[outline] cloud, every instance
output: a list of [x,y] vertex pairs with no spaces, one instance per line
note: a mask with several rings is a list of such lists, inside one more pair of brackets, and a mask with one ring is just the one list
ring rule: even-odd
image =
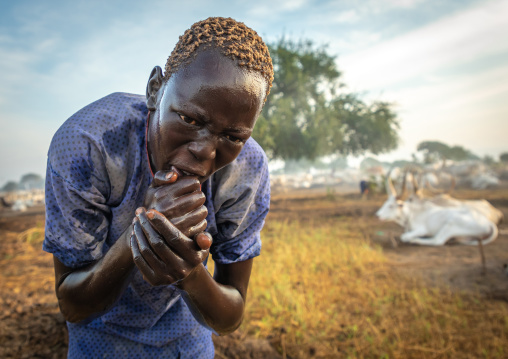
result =
[[508,1],[496,1],[463,12],[436,22],[391,40],[383,42],[366,50],[342,57],[340,63],[345,72],[347,82],[352,84],[359,89],[380,89],[395,85],[441,69],[450,67],[490,55],[508,51],[508,23],[505,18],[508,11]]
[[283,0],[285,1],[265,2],[260,2],[256,3],[256,6],[251,7],[247,12],[249,16],[260,18],[266,17],[267,18],[279,17],[280,16],[287,12],[293,12],[302,9],[306,4],[308,0]]
[[508,64],[502,64],[491,68],[487,66],[483,71],[479,71],[473,75],[465,73],[438,77],[433,79],[432,83],[423,83],[413,86],[407,86],[396,91],[389,91],[383,96],[393,99],[397,99],[399,116],[401,120],[401,136],[404,140],[402,145],[393,156],[408,158],[410,153],[415,150],[417,143],[426,140],[437,140],[450,144],[459,144],[480,154],[497,153],[508,150],[506,143],[506,133],[508,133],[508,124],[506,120],[508,113]]
[[356,10],[353,9],[340,12],[337,16],[334,16],[334,18],[335,22],[340,23],[353,23],[357,22],[360,18],[360,17]]
[[401,121],[401,133],[402,143],[398,150],[384,157],[385,159],[408,158],[420,141],[433,139],[452,144],[460,144],[482,155],[488,152],[495,153],[508,150],[505,137],[508,132],[508,102],[508,36],[508,23],[505,18],[508,11],[508,1],[491,1],[462,11],[390,40],[381,42],[370,48],[339,58],[339,64],[344,73],[345,82],[355,91],[369,91],[368,98],[396,101],[398,114]]
[[143,93],[150,70],[155,65],[164,65],[165,60],[178,38],[176,27],[188,28],[188,24],[182,24],[175,21],[168,25],[166,21],[154,19],[148,20],[150,13],[138,14],[134,22],[111,19],[98,31],[90,31],[86,34],[76,34],[74,41],[65,39],[59,32],[52,31],[50,27],[43,19],[54,19],[53,10],[48,10],[39,21],[31,23],[30,17],[25,18],[27,25],[21,25],[24,34],[9,33],[0,37],[0,123],[4,129],[0,134],[3,152],[9,151],[11,155],[0,160],[1,168],[8,168],[14,179],[26,172],[33,171],[43,174],[45,169],[45,157],[51,139],[57,128],[73,113],[90,102],[115,91]]
[[381,1],[374,1],[375,3],[380,4],[385,7],[394,8],[412,8],[419,4],[423,2],[423,0],[385,0]]

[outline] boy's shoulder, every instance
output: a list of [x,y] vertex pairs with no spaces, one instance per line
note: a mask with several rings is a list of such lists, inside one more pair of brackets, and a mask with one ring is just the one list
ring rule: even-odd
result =
[[70,138],[81,138],[84,136],[90,141],[94,142],[104,140],[107,134],[120,131],[124,135],[128,132],[142,132],[146,121],[146,117],[148,112],[145,101],[145,97],[141,95],[117,92],[113,93],[93,102],[79,110],[71,116],[62,124],[53,137],[52,144],[58,143]]
[[268,162],[267,156],[261,146],[251,137],[246,142],[241,152],[237,158],[234,162],[242,162],[257,163],[261,162],[266,163]]
[[265,153],[261,147],[253,138],[249,138],[245,144],[240,154],[234,161],[218,171],[214,175],[214,182],[217,188],[219,183],[223,186],[227,187],[230,186],[237,187],[239,182],[249,183],[257,178],[260,178],[268,173],[268,160]]

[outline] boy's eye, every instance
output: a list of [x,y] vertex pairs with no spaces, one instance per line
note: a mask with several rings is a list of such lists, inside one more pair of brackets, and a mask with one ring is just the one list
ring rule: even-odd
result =
[[231,135],[225,135],[226,138],[230,141],[234,143],[238,143],[237,144],[245,142],[242,139]]
[[197,125],[197,124],[196,120],[193,119],[187,116],[180,114],[177,115],[182,119],[182,120],[188,124],[193,125]]

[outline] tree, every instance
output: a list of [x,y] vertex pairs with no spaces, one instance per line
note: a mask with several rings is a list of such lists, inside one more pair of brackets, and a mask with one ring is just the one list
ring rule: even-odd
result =
[[12,192],[17,190],[18,188],[18,183],[17,183],[13,181],[9,181],[2,187],[2,191],[7,192]]
[[19,188],[25,189],[29,189],[44,188],[44,178],[41,176],[37,174],[31,173],[29,173],[22,176],[19,184]]
[[325,46],[317,47],[309,39],[296,42],[282,38],[277,42],[269,45],[274,67],[274,78],[273,87],[254,130],[253,136],[265,150],[270,158],[288,159],[313,158],[331,154],[346,155],[350,154],[357,155],[368,151],[377,154],[396,148],[398,141],[398,121],[390,103],[376,102],[369,105],[360,100],[356,94],[344,93],[344,86],[340,81],[341,74],[336,67],[335,58],[327,53]]
[[479,159],[479,157],[474,154],[470,151],[461,146],[453,146],[451,147],[441,142],[437,141],[425,141],[418,144],[417,149],[418,151],[422,151],[424,154],[424,162],[431,163],[447,159],[458,161],[466,160],[471,159]]
[[500,161],[506,163],[508,163],[508,152],[504,152],[506,153],[502,153],[499,157]]

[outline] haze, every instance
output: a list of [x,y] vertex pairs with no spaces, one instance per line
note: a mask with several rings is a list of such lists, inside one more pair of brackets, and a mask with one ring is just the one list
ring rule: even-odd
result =
[[30,172],[45,175],[47,150],[53,134],[68,117],[87,104],[112,92],[144,93],[149,73],[155,65],[163,66],[179,36],[194,22],[210,16],[232,17],[255,29],[266,41],[273,41],[284,35],[294,39],[307,38],[318,44],[328,44],[330,53],[337,55],[337,63],[349,90],[361,93],[366,98],[394,102],[401,122],[401,144],[397,151],[378,157],[383,160],[408,159],[421,140],[437,140],[453,145],[461,145],[481,156],[488,154],[495,157],[508,150],[505,137],[508,131],[508,0],[482,1],[421,1],[417,0],[319,1],[292,0],[275,2],[262,0],[257,2],[193,1],[189,3],[161,1],[127,1],[47,2],[29,1],[3,2],[0,6],[0,138],[1,163],[0,185],[9,180],[18,181],[23,174]]

